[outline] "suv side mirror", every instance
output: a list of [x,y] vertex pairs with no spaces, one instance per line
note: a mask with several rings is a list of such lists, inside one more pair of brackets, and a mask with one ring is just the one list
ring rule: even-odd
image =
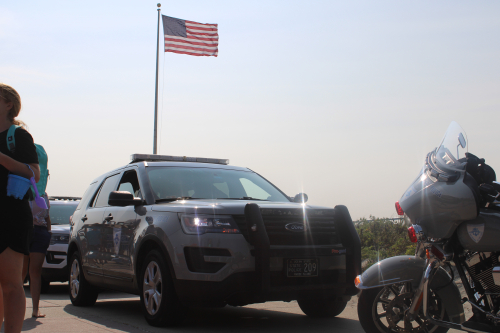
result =
[[296,197],[293,198],[293,202],[300,203],[304,203],[308,201],[308,195],[304,193],[300,193],[294,196]]
[[109,194],[108,203],[111,206],[128,206],[132,205],[136,206],[141,205],[143,204],[143,200],[139,198],[134,198],[133,194],[127,191],[113,191]]

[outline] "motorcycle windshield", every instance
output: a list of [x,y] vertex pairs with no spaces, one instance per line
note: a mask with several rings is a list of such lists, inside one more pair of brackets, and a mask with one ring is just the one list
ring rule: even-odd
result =
[[449,126],[441,143],[435,152],[436,164],[441,170],[450,169],[456,171],[465,170],[466,164],[465,154],[468,150],[468,145],[466,133],[454,120]]

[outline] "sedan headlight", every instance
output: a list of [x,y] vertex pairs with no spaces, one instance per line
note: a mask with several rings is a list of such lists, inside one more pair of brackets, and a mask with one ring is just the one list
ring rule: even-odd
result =
[[230,233],[234,234],[240,232],[234,220],[231,216],[227,215],[216,216],[212,215],[191,215],[184,214],[180,215],[181,225],[185,233],[190,234],[218,233]]
[[69,235],[67,234],[63,234],[53,233],[51,237],[50,244],[50,245],[59,244],[68,244],[69,242]]

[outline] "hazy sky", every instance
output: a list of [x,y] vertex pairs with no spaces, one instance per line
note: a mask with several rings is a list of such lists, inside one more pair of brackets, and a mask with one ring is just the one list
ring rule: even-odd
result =
[[[500,173],[499,135],[500,103],[500,1],[488,1],[196,1],[162,2],[162,14],[194,21],[219,24],[219,58],[160,53],[160,154],[229,158],[232,165],[245,166],[261,174],[289,195],[303,191],[309,195],[309,203],[327,206],[346,205],[354,219],[371,216],[396,217],[394,204],[417,175],[426,153],[438,145],[449,123],[455,119],[468,134],[470,151],[482,157]],[[36,142],[45,146],[49,156],[49,195],[82,195],[90,181],[105,172],[128,163],[131,153],[152,153],[157,12],[156,1],[0,1],[0,81],[12,85],[22,95],[23,107],[20,118],[26,122]]]

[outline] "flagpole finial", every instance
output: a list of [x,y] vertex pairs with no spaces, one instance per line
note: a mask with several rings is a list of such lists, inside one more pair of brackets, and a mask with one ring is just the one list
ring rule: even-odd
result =
[[157,6],[159,9],[161,7],[161,3],[158,3]]

